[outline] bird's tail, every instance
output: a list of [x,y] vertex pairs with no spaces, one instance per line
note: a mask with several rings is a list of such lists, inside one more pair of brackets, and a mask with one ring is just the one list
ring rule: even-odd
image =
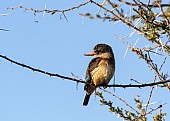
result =
[[90,94],[88,94],[86,93],[83,104],[83,106],[87,106],[90,98]]

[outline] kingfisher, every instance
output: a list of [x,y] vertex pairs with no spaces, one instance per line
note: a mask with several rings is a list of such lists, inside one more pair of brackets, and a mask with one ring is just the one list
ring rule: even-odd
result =
[[83,106],[87,106],[91,95],[96,89],[97,87],[102,85],[103,86],[107,86],[107,85],[110,81],[114,74],[115,70],[115,63],[114,54],[111,47],[109,45],[105,44],[97,44],[93,49],[93,51],[83,55],[88,56],[94,56],[94,57],[90,62],[88,66],[86,71],[86,75],[85,79],[87,83],[85,84],[84,89],[86,92],[83,104]]

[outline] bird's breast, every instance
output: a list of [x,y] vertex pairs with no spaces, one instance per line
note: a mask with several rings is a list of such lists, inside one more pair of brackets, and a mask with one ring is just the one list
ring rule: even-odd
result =
[[114,70],[114,65],[108,61],[105,60],[101,61],[98,65],[98,67],[93,70],[91,74],[92,78],[92,82],[97,86],[98,85],[104,84],[108,84],[113,76],[115,69]]

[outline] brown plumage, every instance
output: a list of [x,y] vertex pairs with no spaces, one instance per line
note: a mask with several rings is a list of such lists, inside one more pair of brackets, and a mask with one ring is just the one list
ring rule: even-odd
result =
[[92,52],[85,54],[85,56],[94,56],[94,57],[90,62],[86,71],[86,81],[89,83],[85,85],[84,88],[86,90],[86,94],[84,99],[83,106],[87,106],[90,98],[90,96],[99,85],[107,85],[110,81],[114,74],[115,70],[115,62],[114,55],[112,49],[109,45],[105,44],[97,44],[94,48]]

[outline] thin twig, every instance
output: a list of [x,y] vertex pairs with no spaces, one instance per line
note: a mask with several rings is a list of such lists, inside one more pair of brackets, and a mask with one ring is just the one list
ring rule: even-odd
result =
[[41,10],[30,8],[25,7],[21,5],[13,7],[9,7],[8,9],[15,9],[20,8],[25,10],[26,11],[33,11],[35,16],[36,13],[46,12],[47,13],[53,14],[52,15],[58,12],[61,13],[67,12],[73,10],[74,10],[86,5],[87,4],[91,2],[88,1],[83,3],[82,3],[78,5],[67,9],[61,10],[56,9],[54,10],[49,10],[45,8],[46,9]]
[[163,105],[167,104],[165,103],[166,104],[160,105],[156,108],[155,109],[151,109],[150,111],[146,113],[146,115],[149,114],[153,113],[152,112],[157,110],[158,109],[162,108],[163,106]]
[[0,31],[9,31],[11,30],[4,29],[0,29]]
[[131,109],[138,114],[140,113],[131,106],[124,100],[118,96],[114,94],[113,93],[106,90],[102,88],[100,88],[101,90],[110,94],[114,97],[115,97],[122,102]]
[[161,4],[156,1],[157,4],[160,9],[160,11],[161,11],[163,16],[165,17],[166,23],[168,26],[169,24],[169,20],[165,13],[164,12],[162,7]]
[[159,69],[160,72],[162,68],[166,61],[167,57],[165,57],[165,58]]
[[[124,0],[118,0],[118,1],[127,5],[134,6],[140,6],[137,4],[128,2]],[[148,4],[142,4],[145,8],[147,6],[150,7],[160,7],[156,4],[149,4],[151,2],[146,3]],[[161,7],[166,7],[170,6],[170,4],[160,4]]]
[[143,31],[136,27],[129,21],[128,20],[128,19],[123,18],[117,15],[112,11],[102,6],[98,3],[93,0],[90,0],[90,2],[100,7],[107,12],[111,13],[114,17],[115,15],[115,18],[117,18],[123,22],[124,23],[136,30],[141,34],[145,36],[147,36],[147,34],[143,32]]
[[[145,114],[146,113],[151,99],[151,97],[153,93],[154,86],[152,86],[149,97],[148,96],[148,100],[146,105],[146,109],[145,112],[146,110]],[[154,81],[153,82],[157,81],[156,80],[156,76],[157,78],[156,74],[154,77]]]

